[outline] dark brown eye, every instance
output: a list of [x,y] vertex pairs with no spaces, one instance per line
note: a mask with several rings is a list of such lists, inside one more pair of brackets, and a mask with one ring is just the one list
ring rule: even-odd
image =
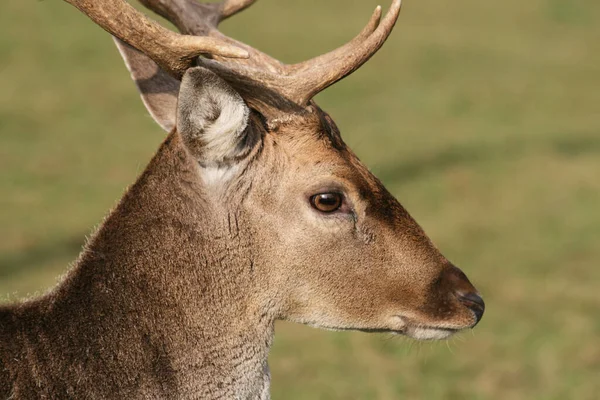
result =
[[335,211],[339,209],[342,205],[343,200],[341,194],[337,193],[323,193],[312,196],[310,200],[313,207],[318,210],[325,213],[330,213]]

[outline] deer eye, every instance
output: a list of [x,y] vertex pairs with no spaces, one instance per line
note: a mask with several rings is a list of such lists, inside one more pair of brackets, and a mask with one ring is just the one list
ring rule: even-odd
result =
[[341,207],[343,202],[343,196],[339,193],[320,193],[322,194],[317,194],[311,197],[310,200],[312,206],[319,211],[326,213],[330,213],[336,211]]

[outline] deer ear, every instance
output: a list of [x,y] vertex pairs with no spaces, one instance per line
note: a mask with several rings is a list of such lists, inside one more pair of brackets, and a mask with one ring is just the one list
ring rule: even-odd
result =
[[180,88],[180,82],[165,72],[151,59],[141,52],[116,38],[113,38],[118,49],[140,93],[143,102],[149,112],[153,118],[165,131],[169,132],[175,127],[176,119],[177,96]]
[[248,122],[250,111],[241,96],[232,87],[210,70],[200,67],[188,69],[182,79],[177,108],[177,130],[182,136],[188,148],[203,166],[222,166],[243,156],[251,149],[250,131]]

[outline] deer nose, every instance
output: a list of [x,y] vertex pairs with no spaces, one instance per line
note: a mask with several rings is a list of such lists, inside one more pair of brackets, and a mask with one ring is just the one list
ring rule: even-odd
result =
[[476,318],[476,321],[473,327],[478,324],[482,317],[484,313],[485,308],[485,304],[481,296],[473,291],[468,293],[457,293],[457,297],[459,301],[473,312]]
[[460,269],[450,264],[443,272],[443,282],[451,293],[453,293],[456,298],[463,305],[472,311],[476,319],[474,326],[481,320],[485,309],[485,304],[482,298],[466,276]]

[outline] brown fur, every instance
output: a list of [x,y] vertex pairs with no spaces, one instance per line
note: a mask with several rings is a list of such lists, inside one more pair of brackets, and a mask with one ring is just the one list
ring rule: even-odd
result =
[[[229,168],[224,176],[212,179],[201,137],[186,131],[173,130],[146,169],[96,232],[63,282],[46,296],[0,308],[0,398],[23,399],[45,398],[126,399],[164,398],[183,399],[267,399],[269,380],[267,358],[276,319],[286,319],[325,328],[396,332],[423,339],[431,331],[437,336],[473,326],[477,321],[471,309],[460,299],[460,294],[475,291],[464,275],[440,254],[414,220],[344,144],[333,121],[314,104],[308,110],[279,121],[265,121],[257,110],[252,109],[244,135],[253,139],[234,143],[240,157],[219,158],[218,168]],[[216,86],[209,95],[224,95],[226,105],[242,106],[226,84],[199,68],[188,74],[191,84],[184,79],[179,107],[192,114],[204,104],[193,96],[202,80]],[[313,194],[333,190],[343,191],[352,212],[323,215],[312,208],[308,200]]]

